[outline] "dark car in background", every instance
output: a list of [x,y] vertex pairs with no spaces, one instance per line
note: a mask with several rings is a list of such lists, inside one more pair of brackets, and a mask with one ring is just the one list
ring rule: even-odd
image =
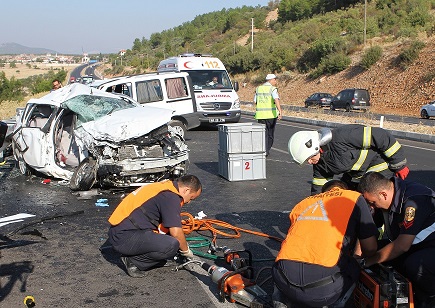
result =
[[319,92],[311,95],[305,100],[305,107],[308,108],[309,106],[322,107],[329,107],[331,101],[333,97],[330,93],[323,93]]
[[352,88],[350,89],[345,89],[341,91],[335,96],[331,99],[330,108],[332,110],[341,109],[345,109],[347,113],[352,110],[361,110],[365,112],[369,110],[370,106],[370,95],[367,89]]

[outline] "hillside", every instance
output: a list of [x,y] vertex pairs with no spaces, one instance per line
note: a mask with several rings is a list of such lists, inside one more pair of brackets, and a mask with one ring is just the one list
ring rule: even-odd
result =
[[[149,40],[135,40],[133,47],[125,56],[124,66],[117,65],[115,57],[101,69],[106,77],[141,73],[154,70],[165,55],[174,55],[193,50],[202,53],[210,53],[222,59],[233,79],[246,86],[240,89],[239,95],[243,101],[251,101],[256,87],[266,74],[272,71],[282,77],[279,86],[283,103],[302,106],[305,98],[315,92],[327,92],[334,94],[345,88],[359,87],[368,89],[371,93],[372,111],[418,116],[420,108],[423,104],[435,99],[435,30],[433,19],[427,18],[427,28],[411,28],[409,23],[391,23],[396,29],[385,28],[381,29],[376,26],[384,14],[392,14],[398,18],[391,9],[378,10],[373,2],[369,7],[369,15],[368,24],[372,26],[370,33],[378,33],[379,37],[369,37],[364,47],[361,43],[363,37],[358,32],[362,25],[360,17],[363,10],[363,5],[356,5],[343,10],[338,10],[316,15],[311,18],[283,24],[277,21],[279,10],[268,8],[245,8],[205,14],[197,17],[191,22],[151,36]],[[341,51],[351,63],[347,69],[333,75],[324,75],[320,78],[312,80],[298,71],[312,72],[321,65],[315,60],[323,61],[328,56],[340,55]],[[399,55],[408,49],[411,43],[418,41],[427,44],[418,54],[419,58],[411,63],[405,70],[399,67],[397,59]],[[368,70],[362,69],[359,64],[364,53],[372,46],[380,46],[382,50],[382,58]],[[251,51],[251,25],[246,23],[252,19],[257,21],[254,30],[255,49]],[[399,29],[413,32],[408,36],[398,33]],[[433,6],[427,14],[435,16]],[[306,53],[311,48],[317,52]],[[302,69],[297,68],[302,62]]]
[[[419,39],[427,44],[421,51],[418,59],[404,71],[392,64],[402,50],[403,43],[393,42],[395,43],[384,42],[380,37],[368,41],[366,48],[376,45],[382,46],[383,52],[383,58],[368,70],[364,70],[358,66],[364,49],[352,54],[352,63],[345,71],[329,76],[323,76],[317,79],[310,80],[306,74],[299,74],[292,72],[278,84],[279,91],[283,104],[303,106],[305,99],[314,92],[327,92],[334,95],[344,88],[365,88],[370,91],[372,107],[371,111],[375,113],[387,113],[400,115],[419,116],[419,111],[421,106],[435,99],[435,36]],[[243,88],[243,81],[248,79],[243,75],[236,75],[231,78],[241,84],[240,89],[238,93],[242,101],[252,101],[256,85],[248,81]],[[103,71],[111,65],[102,65],[99,70]],[[251,80],[256,79],[250,74]]]
[[56,51],[44,48],[29,47],[25,46],[15,43],[0,43],[0,55],[7,55],[28,54],[45,54],[49,53],[52,54],[56,54],[57,52]]
[[[347,69],[334,75],[326,76],[313,80],[308,79],[307,75],[291,72],[289,81],[282,80],[278,85],[283,104],[303,106],[305,98],[315,92],[328,92],[334,95],[344,88],[366,88],[371,92],[372,112],[383,112],[404,115],[419,116],[419,111],[421,106],[435,99],[435,37],[420,36],[419,40],[425,42],[426,46],[420,53],[419,58],[405,70],[392,65],[402,49],[404,42],[389,42],[388,38],[375,38],[367,41],[366,48],[377,45],[383,48],[383,58],[368,70],[364,70],[358,66],[364,49],[352,54],[352,65]],[[251,101],[256,87],[248,82],[245,87],[241,87],[239,94],[242,101]],[[234,80],[245,80],[244,76],[238,74]]]

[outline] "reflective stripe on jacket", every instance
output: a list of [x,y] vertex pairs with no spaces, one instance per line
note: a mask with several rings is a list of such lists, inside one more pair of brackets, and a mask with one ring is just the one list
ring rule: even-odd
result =
[[319,163],[313,166],[313,177],[311,190],[312,194],[318,193],[325,181],[332,178],[336,175],[343,174],[350,182],[358,183],[360,178],[367,172],[383,172],[389,170],[395,172],[405,166],[407,162],[404,154],[404,150],[391,133],[381,128],[375,127],[371,127],[355,124],[341,126],[332,130],[332,139],[329,143],[322,147],[323,152],[320,158]]
[[327,192],[309,197],[303,200],[294,207],[289,216],[291,224],[286,238],[283,243],[276,259],[276,261],[281,259],[290,260],[331,267],[336,265],[340,256],[344,238],[347,228],[349,220],[360,194],[354,191],[335,188]]
[[[133,211],[141,206],[148,200],[154,197],[161,192],[169,190],[178,195],[181,196],[177,189],[174,185],[172,181],[167,180],[160,182],[154,183],[143,186],[134,191],[124,198],[121,202],[116,208],[108,220],[111,225],[113,226],[117,225],[130,215]],[[183,201],[180,204],[181,207],[183,205]]]
[[255,119],[270,119],[278,117],[278,113],[273,96],[272,97],[272,92],[278,88],[271,85],[264,84],[256,88],[256,108]]

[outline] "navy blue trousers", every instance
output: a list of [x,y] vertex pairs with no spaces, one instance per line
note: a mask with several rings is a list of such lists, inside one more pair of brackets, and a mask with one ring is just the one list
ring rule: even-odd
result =
[[277,118],[272,118],[274,119],[260,119],[259,118],[258,123],[263,124],[266,126],[265,129],[266,149],[266,154],[268,155],[273,144],[274,140],[274,134],[277,121]]
[[167,259],[173,258],[177,253],[179,249],[179,243],[177,239],[169,235],[155,233],[151,230],[128,230],[115,233],[111,227],[109,230],[109,239],[112,244],[114,250],[125,256],[129,257],[133,264],[137,266],[139,270],[148,270],[155,267],[159,267],[165,264]]

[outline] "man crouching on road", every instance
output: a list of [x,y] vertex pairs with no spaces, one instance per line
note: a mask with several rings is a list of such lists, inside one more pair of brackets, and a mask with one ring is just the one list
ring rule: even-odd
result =
[[168,259],[172,259],[179,251],[181,255],[187,258],[193,258],[193,254],[186,241],[182,227],[180,214],[182,206],[197,198],[202,193],[202,186],[198,178],[192,175],[186,175],[174,181],[167,180],[143,186],[134,191],[124,198],[109,218],[110,227],[108,235],[114,250],[122,254],[121,260],[124,264],[129,275],[136,278],[144,277],[145,271],[165,265]]
[[347,190],[347,186],[344,182],[333,180],[326,183],[322,188],[322,193],[304,199],[293,208],[290,214],[290,227],[287,235],[282,245],[272,269],[272,276],[276,286],[272,297],[275,308],[288,307],[345,307],[347,302],[351,295],[360,274],[360,267],[353,255],[358,238],[363,258],[375,255],[377,248],[376,236],[377,229],[365,200],[358,192]]

